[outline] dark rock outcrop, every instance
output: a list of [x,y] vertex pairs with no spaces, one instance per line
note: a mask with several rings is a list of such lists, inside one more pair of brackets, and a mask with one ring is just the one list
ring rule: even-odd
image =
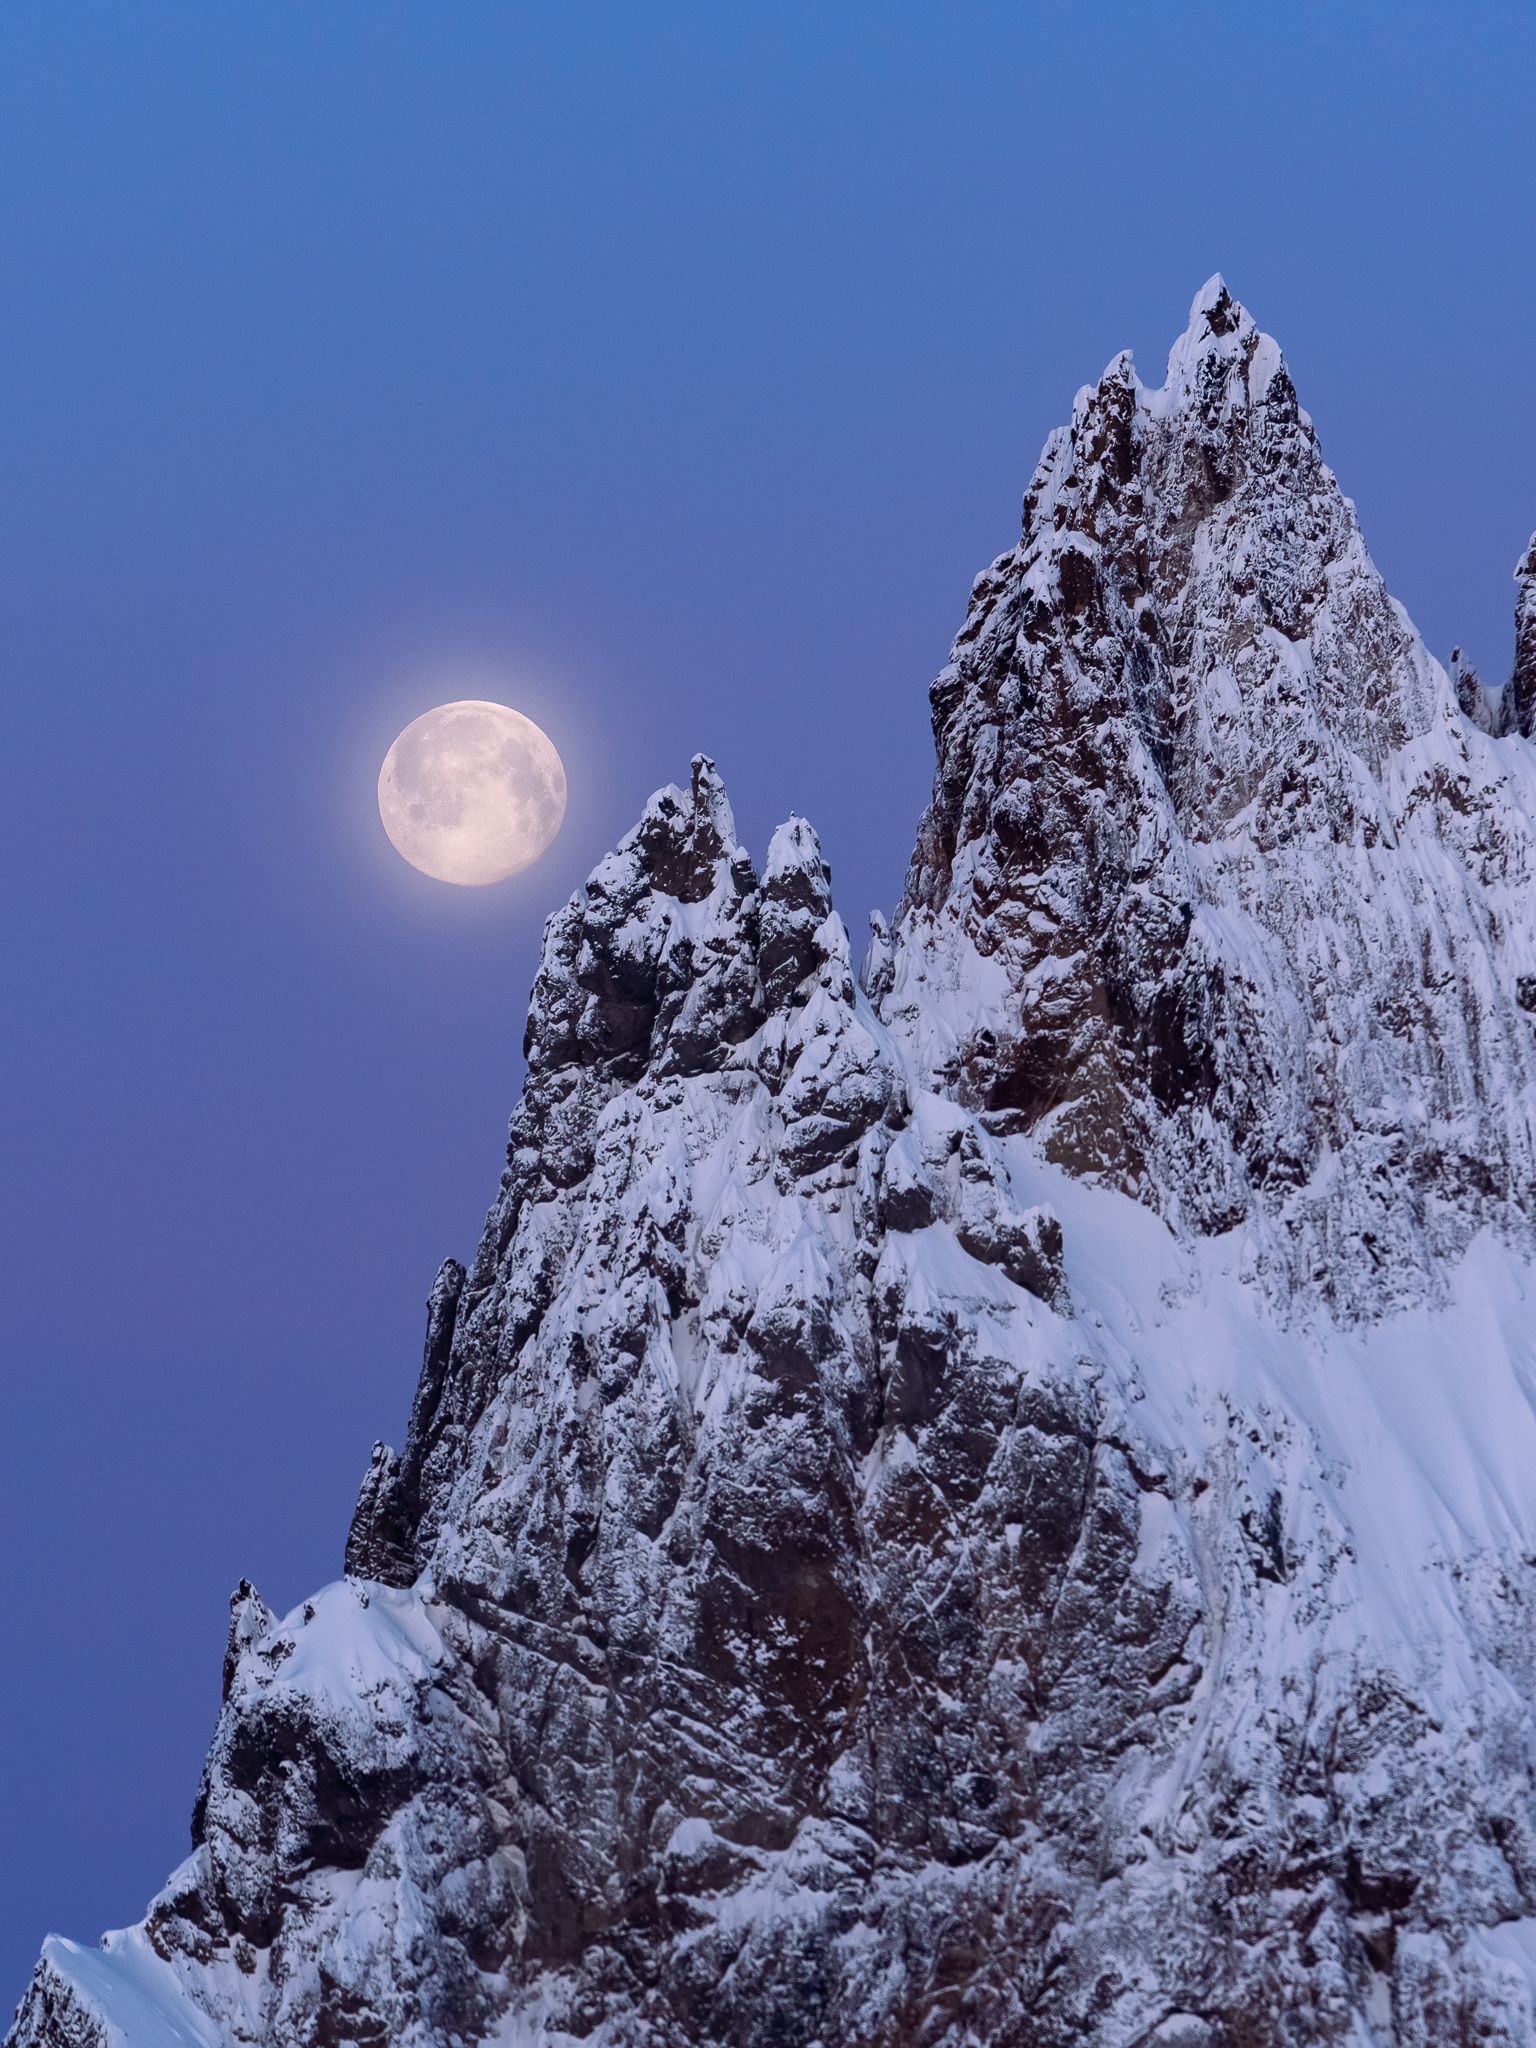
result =
[[1533,536],[1515,569],[1518,594],[1516,613],[1516,647],[1514,667],[1508,693],[1510,707],[1509,727],[1527,739],[1536,738],[1536,535]]

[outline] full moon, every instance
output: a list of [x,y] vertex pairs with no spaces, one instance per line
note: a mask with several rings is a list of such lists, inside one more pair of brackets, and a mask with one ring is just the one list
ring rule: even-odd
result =
[[516,711],[491,701],[465,700],[439,705],[412,721],[388,748],[378,780],[378,804],[385,831],[398,852],[419,870],[440,881],[479,887],[503,880],[530,866],[556,837],[566,808],[567,784],[561,757],[540,727]]

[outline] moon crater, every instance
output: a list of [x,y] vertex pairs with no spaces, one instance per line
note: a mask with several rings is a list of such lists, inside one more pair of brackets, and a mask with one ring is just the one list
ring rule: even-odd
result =
[[511,708],[479,699],[439,705],[411,722],[388,748],[378,779],[378,803],[385,831],[398,852],[417,869],[436,879],[463,886],[482,886],[506,879],[530,865],[550,845],[563,820],[567,795],[566,773],[556,748],[539,726]]

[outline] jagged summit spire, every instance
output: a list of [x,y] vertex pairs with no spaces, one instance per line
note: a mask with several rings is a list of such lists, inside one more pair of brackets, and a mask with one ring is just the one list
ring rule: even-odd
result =
[[1229,331],[1241,320],[1247,317],[1245,310],[1230,291],[1222,274],[1218,271],[1212,273],[1192,299],[1187,327],[1198,332],[1202,325],[1211,332],[1218,335]]
[[711,757],[701,753],[693,756],[689,789],[668,784],[651,795],[638,822],[609,859],[638,855],[654,885],[685,902],[700,901],[715,889],[720,865],[746,859],[737,841],[734,819],[722,780]]
[[1202,368],[1214,357],[1232,369],[1258,362],[1261,368],[1260,388],[1251,395],[1259,397],[1282,360],[1277,342],[1260,331],[1248,310],[1234,297],[1220,272],[1213,273],[1192,299],[1186,328],[1170,349],[1163,393],[1151,395],[1169,400],[1186,393],[1211,372]]
[[[1199,289],[1160,391],[1129,382],[1120,358],[1050,442],[1025,500],[1020,544],[976,582],[969,616],[931,693],[939,770],[895,931],[897,967],[881,1013],[969,1103],[1031,1135],[1062,1165],[1135,1191],[1195,1228],[1219,1234],[1246,1218],[1264,1239],[1281,1287],[1341,1272],[1334,1238],[1370,1232],[1374,1263],[1362,1296],[1427,1264],[1414,1220],[1364,1175],[1327,1180],[1320,1162],[1345,1151],[1364,1160],[1376,1139],[1357,1106],[1361,1046],[1401,1099],[1455,1119],[1469,1100],[1500,1104],[1481,1123],[1476,1144],[1518,1186],[1527,1146],[1502,1109],[1523,1087],[1525,1037],[1495,1004],[1471,1018],[1453,1007],[1396,1032],[1386,990],[1422,972],[1414,963],[1443,941],[1431,911],[1436,862],[1462,858],[1461,823],[1478,805],[1439,794],[1464,773],[1458,697],[1384,587],[1278,352],[1218,274]],[[1337,982],[1297,979],[1322,889],[1338,903],[1329,946],[1350,965]],[[1478,932],[1458,930],[1448,984],[1505,985]],[[901,983],[905,958],[944,953],[945,1013]],[[1413,835],[1389,894],[1376,877],[1374,851]],[[1536,573],[1532,573],[1528,662],[1530,715],[1536,716]],[[1434,763],[1411,802],[1400,795],[1408,761]],[[1466,1073],[1502,1077],[1480,1097]]]
[[1252,397],[1262,396],[1274,371],[1283,365],[1278,343],[1259,329],[1246,308],[1233,296],[1220,272],[1213,273],[1193,296],[1185,328],[1170,348],[1164,386],[1152,387],[1142,384],[1131,349],[1121,349],[1109,362],[1096,384],[1080,388],[1074,407],[1074,424],[1093,409],[1096,403],[1118,391],[1131,395],[1148,413],[1157,414],[1188,395],[1195,382],[1197,367],[1213,355],[1245,367],[1252,358],[1261,368]]

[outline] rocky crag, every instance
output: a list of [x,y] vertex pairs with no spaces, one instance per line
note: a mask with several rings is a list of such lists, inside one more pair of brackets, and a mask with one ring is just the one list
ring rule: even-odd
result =
[[445,1264],[431,1293],[424,1370],[403,1451],[374,1453],[338,1582],[283,1619],[241,1587],[190,1855],[138,1925],[91,1950],[51,1940],[17,2018],[12,2048],[209,2048],[222,2043],[787,2048],[1445,2048],[1536,2040],[1536,549],[1522,558],[1514,675],[1501,692],[1433,659],[1375,571],[1278,353],[1216,279],[1202,291],[1156,391],[1118,357],[1049,443],[1026,497],[1021,541],[984,573],[932,700],[938,769],[900,909],[856,974],[814,832],[792,819],[754,865],[709,761],[665,791],[546,931],[505,1175],[472,1265]]

